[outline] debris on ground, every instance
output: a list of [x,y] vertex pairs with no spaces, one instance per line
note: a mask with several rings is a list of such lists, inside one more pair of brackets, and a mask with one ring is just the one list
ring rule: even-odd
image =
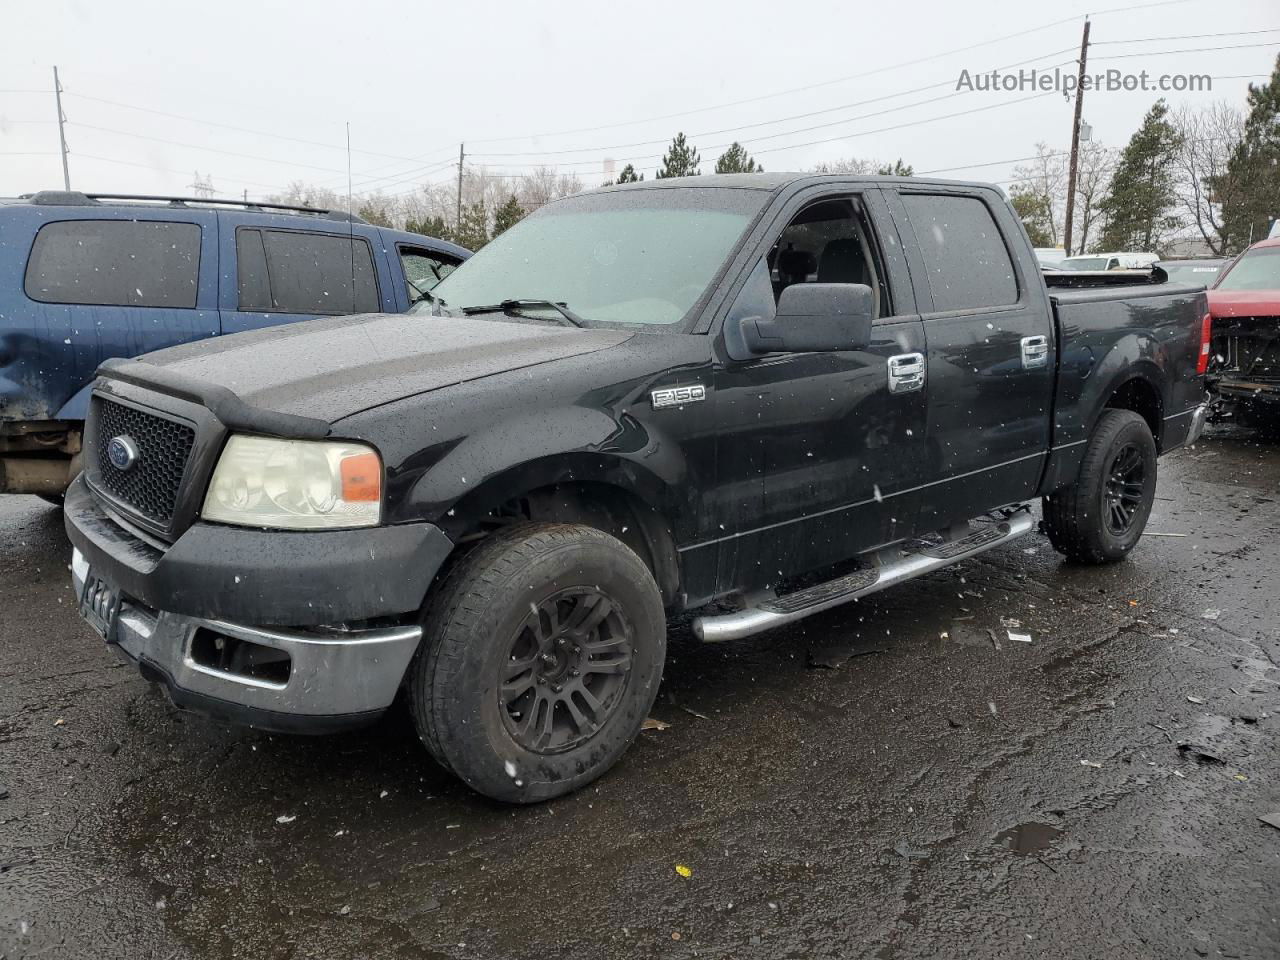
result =
[[1079,761],[1081,765],[1097,769],[1102,769],[1102,763],[1085,759],[1082,759]]
[[929,851],[920,849],[912,848],[905,840],[898,843],[894,849],[896,853],[906,859],[927,859],[929,856]]
[[1030,634],[1018,633],[1012,631],[1008,631],[1007,634],[1010,641],[1032,644],[1032,637]]
[[1204,611],[1202,615],[1202,619],[1213,620],[1218,620],[1221,615],[1221,609],[1209,608]]
[[1269,814],[1261,816],[1258,819],[1265,824],[1280,829],[1280,810],[1276,810]]
[[1193,743],[1184,742],[1177,744],[1177,749],[1184,757],[1188,757],[1203,765],[1224,764],[1224,760],[1204,747]]
[[643,731],[651,730],[658,731],[662,731],[669,728],[670,724],[657,719],[653,717],[649,717],[644,720],[641,729]]
[[810,648],[807,652],[807,667],[815,668],[837,669],[844,661],[857,657],[887,652],[877,648],[859,648],[847,645],[818,648]]
[[281,815],[276,818],[276,822],[279,824],[286,824],[294,822],[297,819],[295,815]]
[[683,864],[676,864],[674,870],[681,877],[687,879],[692,876],[692,869]]
[[1154,531],[1144,531],[1144,536],[1164,537],[1173,538],[1184,538],[1190,535],[1183,533],[1155,532]]
[[680,706],[683,711],[696,718],[704,720],[710,720],[710,717],[691,708],[686,706]]
[[1186,698],[1188,702],[1198,705],[1205,705],[1208,701],[1204,699],[1193,695],[1188,695]]
[[996,651],[1001,651],[1001,645],[996,632],[988,627],[987,632]]
[[988,704],[989,711],[993,717],[999,716],[996,705],[994,701],[989,701]]

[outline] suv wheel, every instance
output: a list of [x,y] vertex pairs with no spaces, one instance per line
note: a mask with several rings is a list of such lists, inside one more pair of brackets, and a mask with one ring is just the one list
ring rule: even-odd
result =
[[423,645],[410,669],[410,701],[419,735],[436,759],[480,793],[506,802],[531,803],[563,795],[592,781],[610,768],[635,738],[656,696],[665,655],[666,623],[659,590],[646,564],[622,542],[592,527],[554,524],[521,524],[488,537],[459,559],[436,589],[425,613]]
[[1142,536],[1153,503],[1157,477],[1157,448],[1149,427],[1144,418],[1130,410],[1105,410],[1088,444],[1076,483],[1043,499],[1044,528],[1054,548],[1072,559],[1086,563],[1099,564],[1124,558]]

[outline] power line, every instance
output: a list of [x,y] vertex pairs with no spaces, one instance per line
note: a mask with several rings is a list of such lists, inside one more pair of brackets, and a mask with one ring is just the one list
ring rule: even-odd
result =
[[1122,40],[1091,41],[1092,46],[1157,42],[1162,42],[1191,39],[1200,40],[1237,36],[1256,35],[1280,32],[1280,28],[1269,28],[1269,29],[1208,34],[1170,36],[1162,37],[1138,38]]
[[1147,51],[1136,53],[1111,55],[1094,59],[1098,60],[1106,60],[1127,59],[1139,57],[1153,57],[1178,54],[1222,51],[1229,50],[1252,49],[1280,45],[1280,41],[1267,42],[1251,44],[1230,45],[1214,47],[1191,48],[1175,50]]
[[[76,98],[173,119],[224,129],[306,145],[341,151],[346,150],[344,146],[325,142],[295,137],[169,112],[110,99],[67,91],[65,95]],[[352,148],[352,153],[385,158],[414,163],[422,162],[426,156],[434,155],[438,150],[427,151],[422,157],[413,157]]]
[[[721,135],[819,115],[905,96],[910,94],[943,87],[954,87],[955,81],[947,80],[915,88],[802,114],[786,116],[739,126],[689,133],[689,137],[699,137]],[[611,150],[667,144],[670,138],[611,145],[544,151],[525,151],[485,153],[475,153],[471,155],[481,157],[548,156],[572,153],[599,153]],[[1010,64],[999,66],[991,69],[1004,70],[1057,56],[1075,50],[1074,46],[1057,50]],[[891,109],[907,109],[920,104],[909,104]],[[818,125],[793,132],[803,132],[825,125]],[[873,113],[864,116],[874,116],[879,114]],[[768,136],[779,136],[784,134],[774,134]],[[865,118],[854,117],[847,120]]]
[[[744,105],[820,88],[924,63],[1024,36],[1081,19],[1081,15],[1075,15],[1009,34],[911,60],[899,62],[859,73],[780,91],[723,103],[634,120],[567,130],[473,140],[474,143],[497,143],[518,140],[532,140],[634,126]],[[1157,0],[1157,2],[1112,8],[1090,14],[1094,17],[1191,2],[1191,0]]]

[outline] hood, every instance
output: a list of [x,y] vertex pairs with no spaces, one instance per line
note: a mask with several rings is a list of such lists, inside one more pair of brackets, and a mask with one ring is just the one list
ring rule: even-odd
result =
[[1248,290],[1230,291],[1210,289],[1207,294],[1211,314],[1215,317],[1280,316],[1280,290]]
[[573,329],[547,325],[404,314],[335,317],[263,329],[172,348],[147,355],[142,360],[185,378],[228,389],[251,407],[330,422],[399,399],[504,372],[605,349],[627,341],[633,334],[624,331]]

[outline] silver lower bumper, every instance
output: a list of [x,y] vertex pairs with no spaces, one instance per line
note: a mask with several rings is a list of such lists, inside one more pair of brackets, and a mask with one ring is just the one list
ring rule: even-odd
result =
[[1203,432],[1208,418],[1209,408],[1207,404],[1200,404],[1193,413],[1191,425],[1185,443],[1189,446],[1195,444],[1201,436]]
[[[258,628],[219,621],[194,618],[133,605],[126,598],[120,610],[116,640],[119,650],[130,659],[161,671],[178,691],[227,703],[249,712],[258,711],[320,718],[362,714],[383,710],[391,704],[422,635],[421,627],[413,626],[351,631],[317,628],[304,631]],[[215,635],[267,647],[289,655],[288,679],[276,681],[220,670],[193,659],[191,642],[201,628]],[[90,566],[77,549],[72,558],[72,583],[79,598]]]

